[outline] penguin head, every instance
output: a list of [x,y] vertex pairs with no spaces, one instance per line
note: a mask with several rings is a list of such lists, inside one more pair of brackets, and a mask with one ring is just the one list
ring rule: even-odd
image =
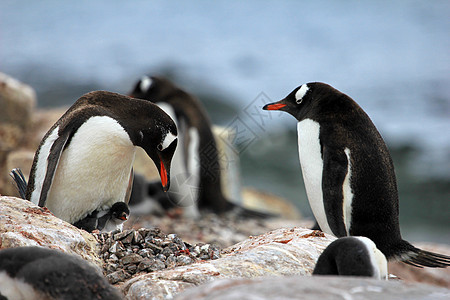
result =
[[130,97],[148,100],[155,102],[163,101],[165,99],[172,93],[178,89],[172,82],[162,77],[153,76],[149,76],[145,75],[138,81],[132,91],[129,95]]
[[154,162],[160,174],[162,184],[164,191],[168,191],[170,184],[170,168],[173,155],[177,146],[177,128],[172,118],[156,105],[144,100],[135,99],[133,100],[145,102],[154,106],[158,109],[158,113],[151,116],[153,122],[154,123],[144,129],[139,130],[136,140],[136,145],[144,149],[147,154]]
[[111,206],[110,211],[111,214],[114,219],[119,221],[124,222],[127,220],[130,213],[128,205],[124,202],[116,202]]
[[275,110],[284,111],[290,114],[300,121],[308,117],[310,113],[314,107],[319,105],[319,101],[323,100],[323,96],[332,89],[335,90],[332,87],[324,83],[317,82],[313,82],[304,84],[296,88],[288,95],[283,99],[277,102],[267,104],[263,108],[263,110]]

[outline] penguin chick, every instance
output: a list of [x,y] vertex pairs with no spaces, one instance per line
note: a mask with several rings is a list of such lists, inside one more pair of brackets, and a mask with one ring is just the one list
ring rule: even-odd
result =
[[364,236],[370,238],[389,260],[399,260],[417,267],[446,267],[450,265],[450,257],[418,249],[403,239],[400,235],[398,193],[393,163],[387,147],[377,129],[368,116],[352,98],[324,83],[315,82],[301,85],[280,101],[264,105],[263,110],[279,110],[289,113],[297,119],[299,156],[305,186],[309,202],[318,224],[323,231],[336,237],[353,236]]
[[221,171],[216,141],[211,129],[212,125],[208,115],[200,101],[190,94],[186,92],[167,79],[154,76],[143,76],[136,84],[130,96],[136,98],[144,99],[154,102],[173,118],[179,130],[179,145],[175,152],[173,161],[172,186],[168,193],[171,200],[176,206],[184,207],[184,215],[194,218],[199,216],[199,209],[207,209],[219,214],[232,210],[244,216],[263,218],[273,216],[267,213],[249,210],[232,203],[224,196],[221,185]]
[[77,221],[73,225],[81,229],[91,232],[95,230],[98,230],[102,232],[109,232],[113,231],[118,230],[122,231],[123,227],[123,223],[128,220],[130,212],[127,204],[123,202],[115,202],[112,207],[104,211],[100,211],[96,210],[81,220]]
[[97,229],[103,232],[109,232],[117,230],[123,231],[123,225],[128,219],[130,212],[127,204],[123,202],[116,202],[109,210],[106,214],[102,215],[99,214],[99,217]]
[[332,275],[355,276],[364,276],[387,280],[388,276],[387,269],[387,261],[385,257],[382,253],[371,240],[365,237],[355,237],[342,237],[330,243],[320,256],[313,271],[313,275]]
[[155,164],[160,174],[164,190],[169,189],[171,160],[177,144],[177,129],[172,119],[158,107],[148,101],[130,98],[119,94],[103,91],[95,91],[87,94],[78,99],[50,129],[44,137],[35,155],[25,197],[40,206],[45,206],[56,216],[72,224],[76,223],[95,211],[107,211],[115,202],[128,202],[133,177],[132,166],[134,160],[136,147],[142,147]]
[[82,298],[85,299],[91,299],[118,300],[122,298],[118,291],[112,286],[107,281],[99,271],[84,260],[73,255],[66,254],[60,251],[39,247],[19,247],[0,250],[0,299],[58,299],[73,300]]

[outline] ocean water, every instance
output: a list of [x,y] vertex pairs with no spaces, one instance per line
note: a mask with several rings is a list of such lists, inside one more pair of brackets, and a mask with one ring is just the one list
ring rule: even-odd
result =
[[[257,167],[272,159],[273,152],[288,149],[289,176],[300,176],[294,141],[286,132],[295,129],[295,121],[287,115],[273,115],[268,119],[250,114],[266,102],[279,100],[302,83],[314,81],[326,82],[349,95],[366,110],[391,148],[412,147],[414,151],[406,165],[406,175],[400,167],[401,178],[414,178],[403,185],[405,190],[411,190],[424,180],[450,180],[450,2],[445,0],[393,1],[218,1],[16,1],[2,0],[0,4],[0,71],[11,75],[33,86],[37,92],[40,107],[69,105],[84,93],[94,89],[103,89],[126,94],[143,74],[170,74],[176,77],[178,83],[190,91],[214,96],[216,102],[207,106],[215,122],[231,127],[237,118],[254,137],[254,143],[243,148],[245,183],[263,186],[273,185],[272,190],[295,201],[296,195],[303,192],[287,184],[288,180],[279,180],[286,170],[265,165],[268,173],[261,178]],[[444,201],[433,210],[444,220],[448,213],[449,188],[445,184],[439,197]],[[449,222],[440,226],[450,236]],[[231,107],[228,114],[221,113],[224,106]]]

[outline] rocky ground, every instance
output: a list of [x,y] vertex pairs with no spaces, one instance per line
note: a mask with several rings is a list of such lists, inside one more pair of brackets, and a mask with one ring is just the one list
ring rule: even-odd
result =
[[282,224],[294,226],[307,225],[312,222],[304,221],[282,221],[278,219],[253,219],[243,218],[231,213],[225,214],[221,216],[211,213],[202,214],[201,218],[195,220],[178,217],[175,210],[173,212],[163,216],[148,215],[144,216],[132,216],[125,224],[123,232],[93,233],[100,245],[100,256],[104,262],[103,271],[110,283],[115,284],[120,283],[134,276],[202,261],[213,260],[221,257],[221,251],[226,248],[252,236],[261,234],[277,228]]

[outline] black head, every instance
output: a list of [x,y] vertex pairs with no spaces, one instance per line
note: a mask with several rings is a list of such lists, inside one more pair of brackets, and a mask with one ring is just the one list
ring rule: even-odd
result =
[[277,110],[284,111],[290,114],[300,121],[310,116],[313,112],[313,107],[318,107],[321,101],[326,98],[326,96],[337,92],[340,93],[332,87],[324,83],[316,82],[304,84],[295,89],[287,96],[283,99],[277,102],[268,104],[263,107],[263,110]]
[[149,76],[145,75],[136,84],[133,90],[129,95],[130,97],[148,100],[155,102],[163,101],[169,97],[174,91],[178,90],[178,87],[166,78],[154,76]]
[[111,214],[113,218],[118,219],[122,221],[126,221],[127,220],[130,213],[128,205],[124,202],[117,202],[113,204],[113,205],[110,209],[110,214]]
[[137,131],[138,135],[135,140],[136,141],[136,145],[141,147],[145,150],[147,154],[154,162],[160,174],[162,186],[165,192],[169,189],[170,181],[170,168],[173,155],[177,146],[177,129],[175,124],[171,117],[168,115],[161,109],[152,103],[148,101],[136,99],[132,99],[132,103],[136,101],[143,102],[153,106],[158,112],[147,118],[152,118],[150,125]]

